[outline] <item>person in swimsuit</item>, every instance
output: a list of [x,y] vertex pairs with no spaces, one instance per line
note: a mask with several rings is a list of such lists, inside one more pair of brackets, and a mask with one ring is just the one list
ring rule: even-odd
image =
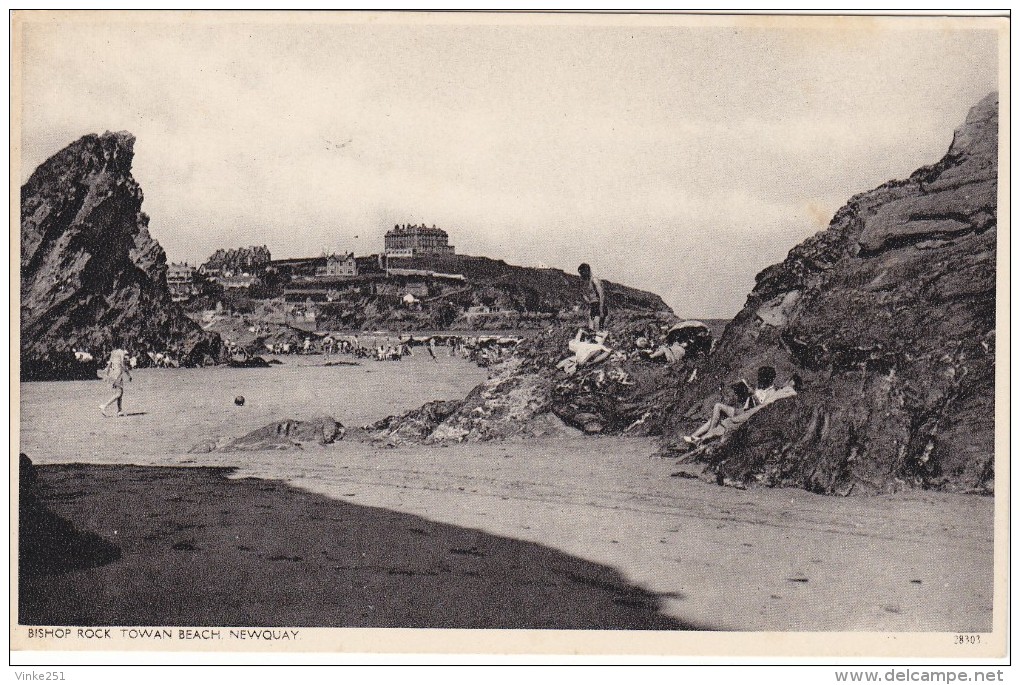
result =
[[773,397],[778,389],[775,387],[776,371],[772,366],[761,366],[758,370],[756,387],[754,391],[755,404],[764,406],[774,401]]
[[608,314],[608,301],[601,281],[593,277],[590,265],[583,262],[578,268],[578,272],[581,278],[581,288],[582,296],[588,308],[589,322],[591,330],[599,333],[604,331]]
[[690,435],[683,438],[685,442],[696,444],[710,434],[715,435],[714,430],[725,420],[734,419],[752,411],[754,402],[752,392],[749,385],[742,380],[729,387],[734,400],[732,404],[718,403],[714,405],[711,418]]
[[104,416],[108,416],[106,411],[111,404],[116,404],[117,416],[124,416],[122,405],[122,400],[124,388],[124,378],[126,377],[128,381],[132,381],[127,362],[127,351],[117,348],[112,351],[106,370],[106,378],[111,384],[113,395],[106,403],[100,405],[100,411]]
[[[795,397],[803,387],[803,380],[795,373],[786,385],[778,389],[773,387],[774,375],[768,379],[769,373],[765,373],[765,380],[772,390],[763,402],[747,406],[741,411],[736,411],[728,417],[717,422],[716,426],[710,427],[708,423],[700,429],[701,435],[690,436],[683,438],[688,442],[696,444],[703,443],[714,438],[721,438],[728,432],[734,431],[741,427],[751,416],[778,400]],[[759,388],[755,390],[751,397],[752,403],[756,401]],[[740,395],[747,395],[746,391]],[[705,427],[709,428],[702,432]]]
[[564,371],[571,376],[580,368],[597,364],[606,359],[612,354],[613,350],[603,345],[604,337],[590,332],[583,328],[578,330],[577,334],[568,344],[568,348],[574,355],[561,360],[556,367]]

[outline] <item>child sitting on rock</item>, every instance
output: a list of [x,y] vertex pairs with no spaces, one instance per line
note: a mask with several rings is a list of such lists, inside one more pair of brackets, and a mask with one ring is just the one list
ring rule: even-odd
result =
[[761,366],[758,370],[756,387],[754,391],[754,396],[755,404],[763,406],[774,401],[773,396],[777,391],[774,385],[776,376],[776,372],[774,368],[770,366]]

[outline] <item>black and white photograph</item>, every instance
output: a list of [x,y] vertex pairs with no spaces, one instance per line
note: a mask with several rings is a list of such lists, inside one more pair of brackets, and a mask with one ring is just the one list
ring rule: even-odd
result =
[[11,302],[12,358],[12,650],[449,652],[990,658],[1007,654],[1009,227],[998,230],[999,206],[1008,220],[1009,17],[795,16],[625,13],[22,11],[12,13],[11,211],[21,293]]

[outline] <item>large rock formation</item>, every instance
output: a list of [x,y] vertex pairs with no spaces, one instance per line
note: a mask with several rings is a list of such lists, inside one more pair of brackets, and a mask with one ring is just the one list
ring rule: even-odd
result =
[[827,229],[794,248],[783,262],[763,270],[742,311],[727,328],[719,346],[696,382],[679,387],[666,428],[667,447],[677,448],[679,436],[691,430],[719,399],[719,385],[742,377],[752,380],[758,365],[774,365],[781,379],[800,373],[807,387],[797,396],[760,411],[721,445],[700,455],[718,481],[803,487],[820,493],[878,493],[913,487],[990,491],[993,475],[998,96],[992,93],[973,108],[940,162],[852,198],[835,216]]
[[164,251],[147,231],[148,217],[141,211],[142,191],[131,175],[134,138],[128,132],[88,135],[69,145],[38,167],[21,190],[21,379],[65,378],[79,373],[94,377],[94,371],[75,364],[72,350],[85,349],[99,359],[116,344],[138,350],[168,351],[184,363],[197,363],[220,356],[220,337],[202,332],[171,299],[166,283],[166,260]]
[[566,324],[552,327],[519,345],[511,357],[491,368],[489,379],[475,388],[463,401],[431,403],[401,416],[389,417],[367,428],[371,440],[391,445],[422,442],[432,444],[467,441],[501,440],[582,431],[587,434],[650,435],[660,432],[663,407],[672,388],[686,381],[692,372],[694,360],[668,365],[661,361],[648,359],[635,345],[640,338],[657,340],[676,318],[669,312],[652,314],[630,311],[613,311],[606,343],[615,352],[607,359],[569,374],[556,366],[559,361],[571,355],[567,347],[577,328]]

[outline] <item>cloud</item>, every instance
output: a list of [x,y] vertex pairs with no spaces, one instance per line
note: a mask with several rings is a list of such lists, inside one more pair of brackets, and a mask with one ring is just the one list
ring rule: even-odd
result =
[[221,24],[154,22],[27,23],[25,29],[22,178],[53,152],[85,133],[127,129],[137,136],[134,173],[144,189],[153,232],[173,259],[202,260],[217,247],[264,242],[280,257],[333,249],[377,250],[386,227],[405,220],[447,227],[460,250],[531,264],[543,262],[570,268],[587,260],[612,278],[662,293],[669,303],[696,316],[730,316],[740,307],[755,273],[820,228],[847,198],[940,158],[970,105],[996,86],[996,33],[928,30],[925,24],[896,24],[895,30],[762,30],[747,28],[524,26],[407,26],[394,23],[310,25],[294,14],[284,22]]

